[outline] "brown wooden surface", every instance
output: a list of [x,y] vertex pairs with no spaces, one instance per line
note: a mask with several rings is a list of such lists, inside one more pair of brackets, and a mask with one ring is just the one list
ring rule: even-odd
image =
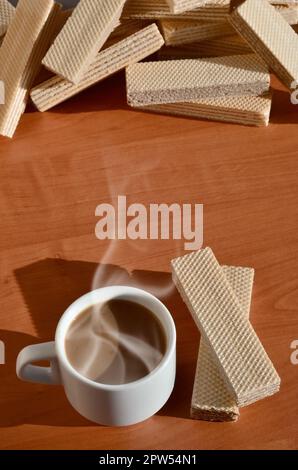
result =
[[[118,75],[43,115],[31,109],[25,114],[14,140],[0,139],[1,211],[1,282],[0,338],[6,343],[6,365],[0,366],[0,448],[122,448],[126,449],[167,448],[297,448],[298,442],[298,367],[290,364],[290,344],[298,335],[298,107],[290,105],[289,94],[281,90],[275,90],[271,126],[259,129],[141,113],[126,109],[123,77]],[[204,244],[211,246],[220,262],[226,264],[254,266],[256,274],[251,317],[253,324],[282,378],[282,388],[279,394],[242,410],[240,421],[235,424],[216,424],[189,420],[189,410],[199,339],[199,335],[189,314],[171,283],[169,259],[184,253],[183,241],[101,242],[95,238],[95,207],[102,202],[115,202],[119,194],[127,194],[129,202],[205,203]],[[170,308],[177,326],[178,340],[177,380],[173,395],[162,411],[148,421],[129,428],[104,428],[85,421],[68,404],[62,388],[24,383],[15,377],[15,361],[18,351],[26,345],[52,339],[58,318],[70,302],[90,289],[97,268],[97,285],[120,283],[140,285],[158,294]]]

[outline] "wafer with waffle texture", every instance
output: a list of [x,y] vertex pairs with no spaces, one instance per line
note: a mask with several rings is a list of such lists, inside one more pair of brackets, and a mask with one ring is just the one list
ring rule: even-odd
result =
[[98,52],[102,47],[109,36],[118,24],[125,0],[84,0],[79,2],[75,9],[46,55],[43,60],[43,65],[54,73],[73,83],[78,83],[81,79]]
[[266,65],[254,54],[193,60],[147,62],[135,64],[126,69],[127,91],[127,101],[132,106],[144,106],[156,104],[186,102],[214,96],[237,95],[256,95],[264,93],[269,90],[270,78]]
[[196,324],[199,328],[202,336],[210,348],[222,376],[238,407],[246,406],[268,396],[272,395],[280,389],[280,378],[252,326],[245,316],[240,303],[225,276],[211,249],[207,248],[173,260],[172,265],[173,279]]
[[41,111],[45,111],[59,104],[89,87],[133,63],[137,62],[157,51],[164,43],[163,39],[156,25],[154,24],[147,27],[131,36],[100,52],[98,54],[80,83],[75,85],[60,77],[56,76],[36,86],[31,92],[31,98],[36,107]]
[[[208,345],[202,337],[200,344],[191,404],[191,417],[195,419],[213,421],[236,421],[239,416],[239,409],[225,382],[222,377]],[[243,313],[248,319],[250,310],[254,275],[254,270],[250,268],[223,266],[222,270],[235,294],[243,310]]]
[[263,59],[276,74],[286,87],[291,88],[293,82],[298,82],[298,38],[294,31],[287,23],[266,0],[246,0],[234,9],[231,15],[231,22],[238,31],[248,42],[251,46]]
[[60,7],[51,0],[20,0],[16,9],[14,17],[10,24],[2,45],[0,49],[0,79],[5,85],[5,104],[0,106],[0,134],[12,138],[20,118],[25,109],[30,89],[36,76],[40,69],[42,58],[50,44],[55,27],[55,19]]
[[269,92],[267,95],[259,96],[228,96],[216,98],[209,98],[187,103],[174,103],[155,105],[151,105],[139,108],[145,111],[155,112],[160,114],[164,114],[216,121],[235,123],[252,126],[267,126],[269,122],[272,100],[271,94]]

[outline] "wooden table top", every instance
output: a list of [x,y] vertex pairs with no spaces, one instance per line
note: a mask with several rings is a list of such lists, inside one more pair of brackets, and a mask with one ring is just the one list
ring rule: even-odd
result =
[[[291,342],[298,338],[298,108],[290,104],[289,95],[275,82],[274,100],[271,123],[268,128],[255,128],[157,115],[129,110],[125,103],[123,75],[112,78],[43,115],[29,108],[13,140],[0,138],[1,222],[0,244],[1,282],[0,338],[6,345],[6,364],[0,366],[0,447],[12,449],[155,449],[298,448],[298,367],[290,364]],[[279,394],[243,409],[239,422],[225,424],[194,421],[188,417],[200,335],[171,282],[169,261],[174,257],[184,254],[184,241],[98,241],[95,236],[95,208],[99,203],[116,201],[118,195],[127,195],[129,203],[201,203],[205,204],[204,223],[204,245],[212,247],[221,264],[252,266],[256,271],[251,318],[253,324],[282,378],[282,386]],[[177,326],[178,342],[177,380],[171,399],[158,414],[145,422],[128,428],[112,428],[97,426],[80,417],[67,402],[62,387],[22,383],[15,376],[15,358],[25,345],[52,340],[59,316],[72,301],[90,289],[94,280],[97,286],[121,283],[137,284],[159,295],[171,310]]]

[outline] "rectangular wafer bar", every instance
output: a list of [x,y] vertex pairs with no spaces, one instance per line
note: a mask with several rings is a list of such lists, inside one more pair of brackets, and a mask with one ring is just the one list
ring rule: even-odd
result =
[[31,98],[36,107],[41,111],[45,111],[57,105],[107,77],[128,66],[145,58],[158,50],[164,43],[164,41],[156,25],[152,24],[131,36],[98,53],[95,59],[79,84],[75,85],[60,77],[56,76],[36,86],[31,92]]
[[211,249],[208,248],[192,253],[172,261],[172,267],[173,279],[179,292],[190,311],[196,324],[199,328],[202,336],[212,350],[213,356],[224,380],[239,407],[246,406],[254,402],[277,392],[280,386],[280,378],[249,321],[244,316],[242,307],[226,278]]
[[[191,404],[191,417],[195,419],[214,421],[234,421],[238,419],[239,413],[239,409],[225,382],[222,377],[208,345],[205,340],[201,337]],[[254,270],[249,268],[226,266],[222,266],[222,270],[235,294],[243,310],[243,313],[247,319],[249,316],[254,275]]]
[[174,14],[170,11],[169,7],[165,0],[127,0],[127,1],[124,7],[122,17],[127,18],[159,19],[162,18],[175,19],[179,19],[183,20],[188,19],[199,20],[216,21],[228,19],[230,6],[230,0],[217,0],[217,3],[207,4],[190,11],[184,12],[178,15]]
[[49,70],[73,83],[78,83],[111,33],[118,24],[125,0],[84,0],[79,2],[75,9],[44,58],[42,62]]
[[24,112],[30,88],[41,66],[41,60],[49,45],[54,27],[54,16],[61,7],[54,4],[53,0],[20,0],[16,9],[14,17],[10,24],[2,45],[0,49],[0,80],[2,80],[5,86],[5,104],[0,106],[0,134],[5,136],[12,137],[22,113]]
[[268,126],[272,101],[271,94],[261,96],[229,96],[214,98],[208,98],[186,103],[174,103],[155,105],[151,105],[139,108],[145,111],[149,111],[164,114],[179,116],[184,116],[193,118],[234,123],[253,126]]
[[8,0],[0,0],[0,37],[2,37],[6,32],[15,12],[15,8],[12,5]]
[[230,95],[261,94],[269,90],[270,77],[265,64],[254,54],[245,55],[192,60],[148,62],[135,64],[126,69],[128,103],[132,106],[142,106],[166,103],[186,102],[209,97]]
[[166,0],[166,1],[169,6],[170,11],[175,14],[183,13],[183,12],[195,9],[196,7],[203,6],[206,2],[206,0]]
[[238,31],[248,42],[251,46],[263,59],[290,90],[294,81],[298,82],[298,38],[293,30],[282,17],[266,0],[246,0],[232,10],[231,19],[232,23]]
[[227,35],[236,33],[234,29],[228,21],[214,22],[202,22],[167,20],[161,20],[160,23],[161,29],[165,40],[165,44],[174,46],[184,44],[192,43]]

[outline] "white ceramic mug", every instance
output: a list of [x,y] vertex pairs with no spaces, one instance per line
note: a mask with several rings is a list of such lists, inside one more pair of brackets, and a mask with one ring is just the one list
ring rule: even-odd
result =
[[[77,300],[65,311],[58,324],[54,342],[32,345],[25,348],[18,355],[16,368],[18,377],[22,380],[48,384],[63,384],[68,401],[84,417],[99,424],[121,426],[133,424],[145,420],[157,412],[166,402],[170,396],[174,386],[176,367],[176,332],[174,322],[168,310],[157,298],[145,291],[132,287],[116,286],[102,288],[88,293]],[[150,310],[161,322],[166,338],[167,345],[165,354],[157,367],[146,376],[134,382],[118,385],[101,384],[93,381],[83,376],[72,367],[66,355],[65,346],[65,339],[69,326],[80,313],[95,304],[108,301],[115,298],[129,300],[141,304]],[[50,360],[50,367],[42,367],[32,364],[41,360]]]

